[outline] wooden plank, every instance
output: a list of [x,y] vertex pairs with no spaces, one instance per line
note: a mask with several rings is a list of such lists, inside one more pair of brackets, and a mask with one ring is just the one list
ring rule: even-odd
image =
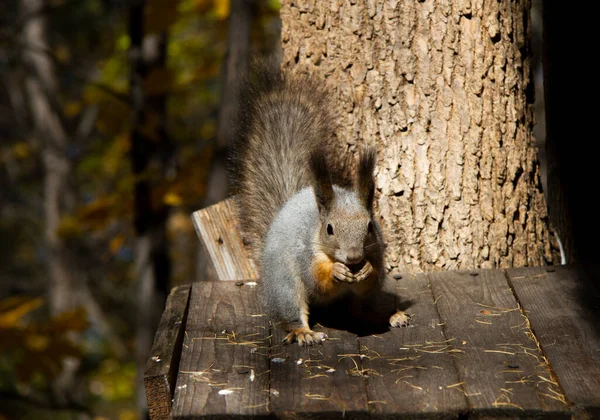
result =
[[530,321],[533,331],[558,378],[568,400],[600,417],[600,293],[588,277],[591,270],[586,271],[583,267],[569,266],[557,266],[541,268],[523,268],[507,270],[513,288]]
[[151,356],[147,363],[144,376],[144,382],[149,413],[151,420],[160,420],[170,418],[172,400],[178,370],[185,327],[190,290],[190,285],[174,287],[168,296],[165,309],[162,315],[151,350]]
[[218,280],[249,280],[258,278],[257,266],[250,257],[250,253],[244,246],[236,215],[236,209],[232,198],[230,198],[204,209],[192,213],[192,220],[205,252],[208,256]]
[[183,350],[178,377],[173,408],[173,418],[180,419],[242,415],[261,416],[267,413],[269,382],[269,360],[268,356],[269,336],[269,326],[267,317],[262,314],[258,301],[255,287],[248,284],[239,286],[231,282],[200,282],[193,285]]
[[504,272],[499,270],[484,270],[471,272],[448,272],[428,274],[439,313],[447,339],[455,339],[456,349],[464,351],[454,359],[462,386],[454,388],[458,392],[463,392],[467,396],[470,409],[475,416],[510,416],[517,417],[538,416],[556,418],[569,417],[568,406],[556,400],[564,397],[559,386],[553,384],[551,371],[546,364],[521,311],[509,286]]
[[364,366],[370,374],[367,380],[367,394],[372,412],[381,415],[398,415],[429,418],[450,417],[455,418],[468,411],[466,396],[460,390],[454,389],[460,381],[453,362],[453,351],[458,343],[447,340],[444,334],[427,277],[423,274],[417,275],[407,274],[397,281],[392,279],[388,283],[390,292],[399,297],[398,307],[411,315],[410,325],[406,328],[393,328],[384,334],[368,335],[359,339]]
[[273,329],[274,346],[271,350],[271,394],[270,407],[272,412],[281,417],[338,418],[368,413],[364,380],[360,373],[360,357],[356,335],[343,331],[318,326],[316,330],[325,331],[330,338],[321,345],[304,348],[295,343],[288,345],[280,344],[285,335],[283,329],[276,325]]

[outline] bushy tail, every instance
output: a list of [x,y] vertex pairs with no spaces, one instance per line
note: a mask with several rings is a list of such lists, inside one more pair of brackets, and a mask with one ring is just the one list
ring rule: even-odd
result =
[[278,65],[266,61],[252,65],[246,81],[240,90],[240,110],[236,127],[238,138],[234,146],[232,178],[238,211],[245,240],[249,241],[256,259],[262,252],[263,242],[272,221],[281,207],[302,188],[309,185],[311,178],[308,161],[311,151],[325,144],[332,135],[330,109],[323,84],[307,77],[294,75],[281,72]]

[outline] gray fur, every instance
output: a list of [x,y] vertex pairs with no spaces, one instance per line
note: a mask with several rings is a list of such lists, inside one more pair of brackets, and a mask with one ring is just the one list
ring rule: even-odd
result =
[[374,183],[373,179],[374,151],[369,150],[361,160],[354,190],[348,190],[331,184],[331,173],[336,171],[327,166],[325,145],[332,133],[327,94],[320,84],[309,78],[283,75],[276,69],[259,65],[249,77],[242,94],[242,110],[238,122],[239,138],[235,149],[233,178],[239,215],[245,238],[250,241],[255,259],[260,262],[260,295],[265,309],[273,316],[286,324],[288,330],[302,326],[307,328],[308,304],[321,304],[353,290],[352,284],[342,283],[339,296],[320,295],[312,271],[313,261],[322,259],[351,266],[367,260],[379,274],[378,289],[384,276],[383,261],[383,241],[379,227],[372,217],[371,211]]
[[297,192],[311,183],[308,161],[311,152],[326,141],[332,135],[330,107],[327,103],[327,96],[321,84],[310,78],[281,73],[276,66],[256,62],[241,94],[241,110],[238,119],[238,138],[235,148],[233,174],[234,188],[237,192],[237,203],[244,236],[249,240],[256,260],[260,258],[264,239],[271,223],[279,209]]
[[[337,261],[344,262],[349,248],[361,243],[362,258],[367,258],[379,270],[380,286],[384,279],[382,235],[378,224],[374,222],[372,235],[368,236],[366,222],[362,225],[356,225],[358,220],[370,220],[367,210],[361,205],[355,192],[333,185],[335,200],[330,214],[325,222],[321,222],[317,205],[312,187],[304,188],[286,203],[273,221],[265,241],[265,246],[261,261],[261,273],[260,294],[264,308],[274,317],[289,324],[299,322],[301,301],[312,304],[326,304],[329,300],[322,300],[316,290],[316,285],[310,270],[312,260],[316,250],[321,250]],[[325,242],[322,234],[329,236],[323,227],[329,222],[334,223],[337,230],[335,234],[336,242]],[[346,284],[337,298],[352,292],[352,286]]]

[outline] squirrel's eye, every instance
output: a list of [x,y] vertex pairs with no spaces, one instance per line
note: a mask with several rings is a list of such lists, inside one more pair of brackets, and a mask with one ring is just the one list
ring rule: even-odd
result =
[[328,235],[333,235],[333,226],[331,224],[327,224],[327,231]]

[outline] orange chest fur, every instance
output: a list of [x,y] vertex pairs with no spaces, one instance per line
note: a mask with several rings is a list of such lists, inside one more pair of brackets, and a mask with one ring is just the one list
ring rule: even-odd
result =
[[355,294],[361,295],[366,293],[372,289],[377,282],[378,274],[375,270],[368,278],[358,283],[345,283],[336,281],[332,275],[334,262],[326,255],[322,253],[317,253],[313,259],[311,266],[311,270],[317,291],[323,298],[328,299],[334,298],[344,291],[349,290]]

